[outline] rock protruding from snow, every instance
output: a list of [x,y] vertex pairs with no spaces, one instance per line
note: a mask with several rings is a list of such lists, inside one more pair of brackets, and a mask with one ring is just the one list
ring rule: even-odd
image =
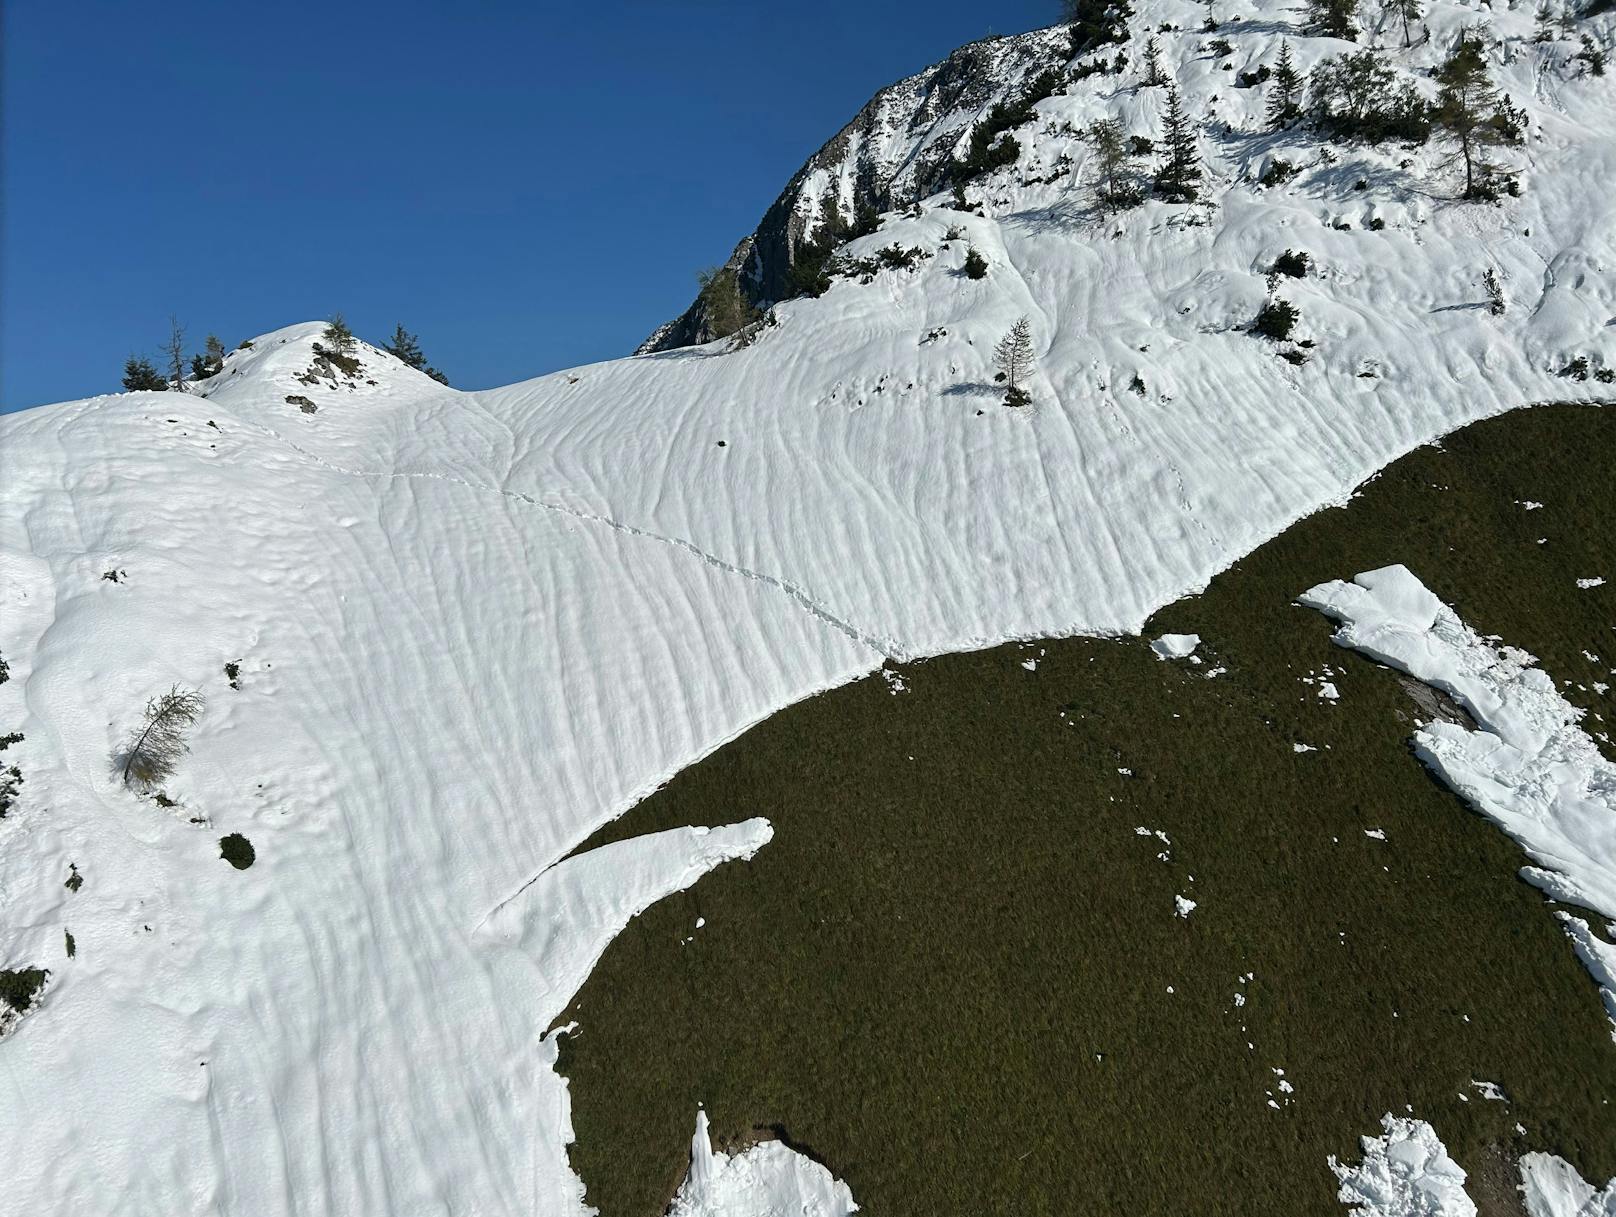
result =
[[859,1210],[847,1185],[833,1177],[828,1169],[777,1141],[763,1141],[735,1155],[712,1151],[706,1111],[698,1111],[695,1133],[692,1138],[690,1171],[670,1207],[668,1217],[845,1217]]
[[1533,1152],[1524,1155],[1520,1161],[1525,1206],[1530,1217],[1616,1217],[1616,1180],[1612,1180],[1600,1191],[1583,1179],[1574,1167],[1558,1157],[1547,1153]]
[[1449,1155],[1432,1126],[1423,1120],[1397,1117],[1389,1113],[1382,1118],[1383,1137],[1362,1137],[1363,1161],[1354,1167],[1341,1164],[1332,1154],[1328,1163],[1340,1182],[1338,1200],[1355,1208],[1359,1217],[1476,1217],[1477,1209],[1463,1188],[1467,1174]]
[[[1554,898],[1616,918],[1616,768],[1577,724],[1583,712],[1564,699],[1530,654],[1509,646],[1495,647],[1470,628],[1405,567],[1399,565],[1359,574],[1351,584],[1336,580],[1310,589],[1299,600],[1341,622],[1334,641],[1373,657],[1451,695],[1475,718],[1477,730],[1442,720],[1428,722],[1415,733],[1416,753],[1447,785],[1516,840],[1538,865],[1523,869],[1523,876]],[[1603,987],[1607,1009],[1616,1021],[1616,994],[1611,990],[1616,949],[1595,936],[1584,920],[1562,915],[1580,955]]]

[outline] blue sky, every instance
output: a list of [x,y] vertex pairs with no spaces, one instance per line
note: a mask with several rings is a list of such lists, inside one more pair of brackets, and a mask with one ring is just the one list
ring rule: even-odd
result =
[[342,312],[359,335],[380,341],[402,320],[458,387],[481,388],[625,353],[693,297],[697,269],[724,260],[798,166],[881,86],[921,68],[972,38],[1052,23],[1056,0],[939,0],[927,5],[824,0],[808,6],[734,2],[542,4],[512,0],[411,0],[245,5],[195,0],[24,0],[4,6],[0,406],[9,409],[116,390],[126,356],[155,352],[174,313],[196,346],[212,331],[229,344],[280,325]]

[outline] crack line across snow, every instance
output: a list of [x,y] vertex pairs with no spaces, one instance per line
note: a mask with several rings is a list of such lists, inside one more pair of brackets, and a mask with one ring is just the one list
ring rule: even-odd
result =
[[769,586],[785,594],[804,611],[859,644],[894,662],[904,662],[914,656],[896,641],[867,633],[848,621],[833,614],[799,586],[777,576],[744,567],[709,553],[685,538],[664,535],[605,516],[544,501],[522,491],[512,491],[496,485],[475,483],[449,474],[429,472],[367,471],[342,467],[306,449],[269,428],[255,423],[251,424],[316,465],[344,476],[366,479],[397,480],[432,479],[454,483],[481,493],[492,493],[545,511],[568,516],[583,522],[606,526],[620,533],[681,549],[721,571]]

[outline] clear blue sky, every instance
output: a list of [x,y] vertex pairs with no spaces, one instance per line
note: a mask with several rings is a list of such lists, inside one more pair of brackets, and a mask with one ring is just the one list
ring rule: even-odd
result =
[[3,4],[0,314],[0,406],[9,409],[117,390],[125,357],[155,351],[175,313],[196,346],[212,331],[229,343],[285,324],[342,312],[359,335],[380,341],[402,320],[456,386],[478,389],[625,353],[691,299],[697,268],[719,262],[754,224],[794,170],[878,89],[977,37],[1052,23],[1056,0],[778,3],[488,0],[244,4],[189,0],[17,0]]

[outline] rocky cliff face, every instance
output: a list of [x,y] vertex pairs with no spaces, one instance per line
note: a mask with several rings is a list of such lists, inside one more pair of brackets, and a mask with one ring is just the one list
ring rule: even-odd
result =
[[[754,305],[765,307],[788,295],[788,276],[796,250],[817,232],[821,219],[833,205],[847,221],[862,210],[892,211],[947,188],[948,166],[980,117],[997,102],[1017,95],[1029,77],[1065,61],[1069,35],[1063,26],[971,42],[924,71],[880,90],[856,116],[805,163],[724,265],[737,274],[744,293]],[[713,339],[699,298],[682,315],[658,328],[635,353],[663,351]]]

